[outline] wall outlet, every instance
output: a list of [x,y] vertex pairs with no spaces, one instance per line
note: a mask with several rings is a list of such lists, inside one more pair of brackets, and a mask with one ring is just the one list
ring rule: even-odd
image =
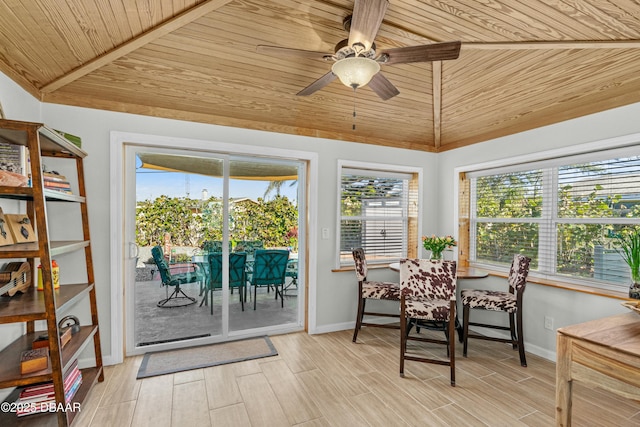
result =
[[545,316],[544,321],[544,325],[545,329],[552,330],[553,330],[553,327],[554,319],[548,316]]

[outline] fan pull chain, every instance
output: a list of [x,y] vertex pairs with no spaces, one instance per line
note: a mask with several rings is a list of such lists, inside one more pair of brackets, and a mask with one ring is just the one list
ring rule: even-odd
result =
[[352,130],[355,131],[356,129],[356,87],[354,87],[353,98],[353,119]]

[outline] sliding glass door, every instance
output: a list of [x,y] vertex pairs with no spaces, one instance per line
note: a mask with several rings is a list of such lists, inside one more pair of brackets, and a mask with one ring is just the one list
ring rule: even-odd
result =
[[[293,159],[276,159],[235,154],[180,150],[131,144],[126,149],[126,197],[125,234],[132,249],[125,286],[127,354],[139,354],[145,352],[220,341],[302,327],[304,300],[304,266],[299,261],[302,252],[300,243],[305,227],[299,220],[304,204],[304,163]],[[262,260],[268,255],[279,254],[281,267]],[[264,277],[266,269],[274,277]]]

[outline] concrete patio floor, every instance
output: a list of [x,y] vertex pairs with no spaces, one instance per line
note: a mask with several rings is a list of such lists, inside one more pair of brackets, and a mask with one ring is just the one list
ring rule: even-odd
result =
[[[200,283],[192,283],[181,286],[186,295],[196,298],[197,303],[183,307],[163,308],[157,306],[158,301],[166,298],[166,288],[162,286],[157,274],[153,281],[137,281],[135,285],[135,342],[137,346],[142,346],[165,342],[177,341],[207,335],[221,335],[222,331],[221,314],[222,316],[222,290],[215,290],[213,298],[213,315],[209,305],[200,304],[203,298],[200,294]],[[275,300],[273,290],[267,294],[267,288],[257,288],[256,308],[254,312],[252,296],[245,303],[245,311],[241,310],[237,289],[229,299],[229,330],[233,331],[293,323],[297,322],[297,291],[293,288],[285,294],[283,308],[280,299]],[[169,294],[174,290],[170,287]]]

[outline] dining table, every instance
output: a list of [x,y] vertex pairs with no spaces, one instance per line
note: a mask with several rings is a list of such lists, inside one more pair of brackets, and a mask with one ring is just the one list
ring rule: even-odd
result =
[[[456,273],[458,279],[479,279],[488,277],[489,274],[488,271],[473,267],[463,266],[457,266]],[[400,262],[389,263],[389,268],[394,271],[399,272],[400,270]]]

